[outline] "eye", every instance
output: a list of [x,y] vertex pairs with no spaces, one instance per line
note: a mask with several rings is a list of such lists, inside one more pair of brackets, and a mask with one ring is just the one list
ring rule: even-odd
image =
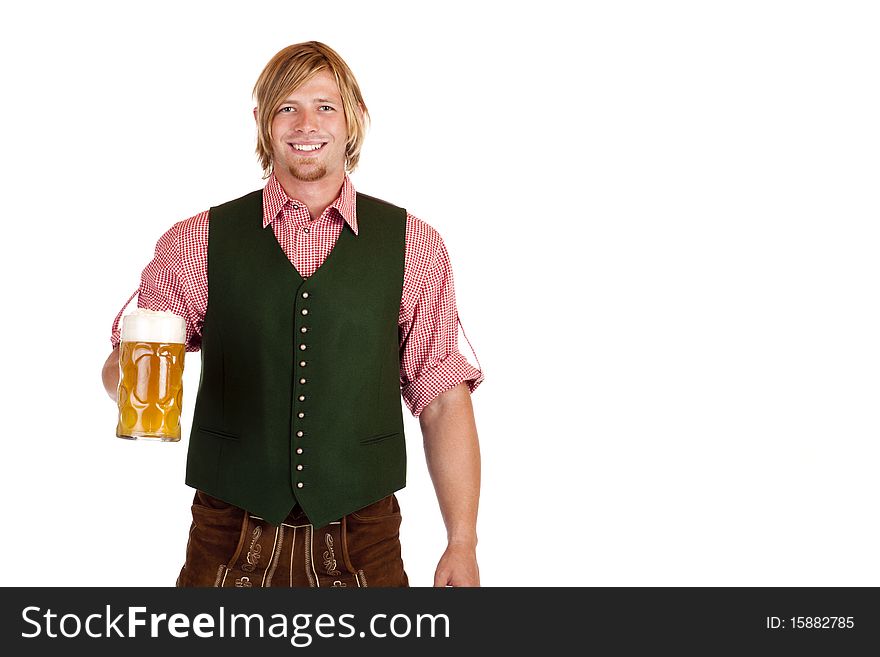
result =
[[319,107],[319,109],[324,110],[335,111],[335,108],[331,106],[327,105],[323,105]]
[[296,108],[294,108],[290,106],[284,106],[279,109],[279,113],[284,113],[288,111],[288,110],[292,112]]

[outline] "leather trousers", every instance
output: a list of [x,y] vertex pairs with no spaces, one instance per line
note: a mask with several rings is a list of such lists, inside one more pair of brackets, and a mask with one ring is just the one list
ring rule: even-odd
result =
[[393,494],[323,527],[314,528],[297,504],[281,525],[273,525],[247,511],[196,490],[192,508],[192,520],[184,565],[176,582],[177,587],[407,587],[408,579],[403,566],[399,536],[401,517],[399,504]]

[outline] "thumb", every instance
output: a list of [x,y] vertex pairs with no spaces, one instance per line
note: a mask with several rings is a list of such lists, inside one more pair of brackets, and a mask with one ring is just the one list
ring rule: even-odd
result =
[[439,568],[435,571],[434,582],[433,587],[443,587],[447,586],[450,582],[449,581],[448,571],[444,568],[444,569]]

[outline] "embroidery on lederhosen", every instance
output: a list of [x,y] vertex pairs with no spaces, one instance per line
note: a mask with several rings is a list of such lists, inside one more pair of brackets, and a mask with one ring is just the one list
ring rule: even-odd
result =
[[354,572],[349,562],[342,537],[343,525],[339,520],[317,530],[310,524],[293,525],[284,523],[282,526],[293,530],[292,538],[289,542],[289,573],[288,586],[294,586],[299,572],[303,573],[310,587],[323,587],[338,588],[352,586],[367,586],[363,571]]
[[301,568],[309,587],[322,587],[339,588],[353,586],[366,588],[367,584],[363,570],[354,570],[348,556],[344,520],[330,523],[316,531],[312,524],[294,525],[283,523],[277,527],[268,524],[262,518],[246,514],[238,547],[228,566],[220,565],[216,586],[246,588],[257,587],[286,586],[275,578],[279,563],[289,559],[287,586],[296,586],[300,580],[295,574]]
[[344,520],[328,524],[317,531],[318,539],[313,546],[314,561],[318,564],[318,580],[326,582],[326,586],[339,588],[353,586],[358,587],[362,586],[361,581],[348,559],[344,538],[345,526]]
[[273,527],[260,518],[247,514],[245,540],[227,568],[220,586],[246,588],[267,586],[277,565],[278,557],[283,541],[282,527]]

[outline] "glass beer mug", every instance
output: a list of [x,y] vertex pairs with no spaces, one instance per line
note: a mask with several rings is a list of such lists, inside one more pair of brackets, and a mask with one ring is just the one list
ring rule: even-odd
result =
[[181,436],[182,389],[185,348],[185,319],[172,313],[138,309],[123,318],[119,356],[118,417],[116,436],[129,439],[146,439],[164,441],[179,441]]

